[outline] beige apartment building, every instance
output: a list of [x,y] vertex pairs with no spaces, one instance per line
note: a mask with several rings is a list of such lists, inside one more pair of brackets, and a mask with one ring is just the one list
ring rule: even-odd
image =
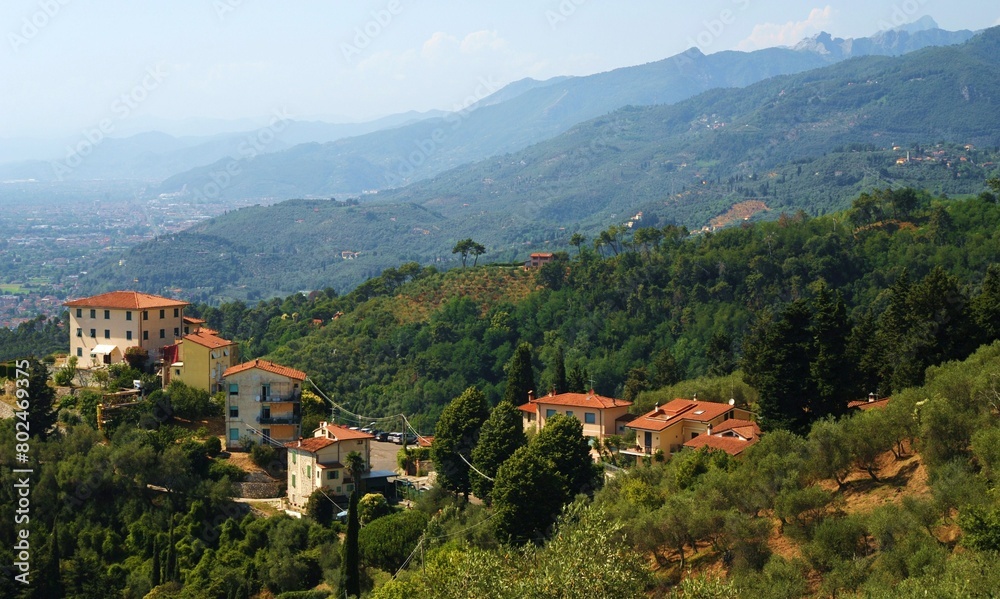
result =
[[253,443],[283,444],[300,438],[301,413],[300,408],[302,385],[307,376],[304,372],[264,360],[257,359],[227,368],[223,373],[223,385],[226,395],[226,449],[245,449],[247,440]]
[[173,344],[181,337],[185,307],[190,303],[164,297],[132,291],[115,291],[85,298],[70,301],[63,304],[69,309],[70,323],[70,355],[78,357],[78,367],[85,369],[100,367],[123,361],[128,348],[139,347],[146,351],[151,362],[162,358],[162,348]]

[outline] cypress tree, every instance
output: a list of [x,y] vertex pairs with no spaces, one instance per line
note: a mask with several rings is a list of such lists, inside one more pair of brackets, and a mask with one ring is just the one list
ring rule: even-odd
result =
[[151,586],[155,587],[159,585],[161,580],[161,569],[159,549],[157,545],[157,540],[155,535],[153,539],[152,556],[152,565]]
[[813,336],[814,352],[810,368],[810,373],[815,383],[816,391],[810,402],[810,420],[816,420],[829,415],[842,415],[846,410],[846,405],[850,398],[852,382],[855,370],[847,358],[848,340],[850,328],[845,304],[839,291],[832,297],[826,284],[821,284],[812,302],[813,312],[811,331]]
[[172,514],[171,514],[169,527],[166,566],[166,572],[164,578],[167,581],[173,581],[177,579],[175,575],[176,565],[176,553],[174,545],[174,526]]
[[55,398],[54,389],[48,385],[48,371],[46,365],[33,356],[28,358],[28,390],[29,396],[28,417],[31,424],[31,434],[37,434],[43,441],[47,438],[57,419],[57,414],[54,408]]
[[436,426],[434,442],[431,451],[438,475],[438,483],[444,488],[458,494],[464,494],[467,499],[471,489],[470,482],[469,467],[465,460],[471,461],[472,452],[478,443],[481,426],[489,415],[485,396],[475,387],[470,387],[461,395],[444,408]]
[[569,390],[565,365],[564,352],[561,344],[557,349],[554,365],[553,385],[557,394],[565,393]]
[[503,399],[516,406],[525,403],[528,399],[528,392],[536,390],[534,375],[531,358],[532,345],[525,342],[518,345],[514,354],[506,366],[507,376],[507,382],[504,393]]
[[360,597],[360,589],[359,540],[360,524],[358,516],[358,492],[356,488],[352,493],[349,504],[348,513],[348,524],[342,557],[340,578],[341,588],[341,594],[347,596]]

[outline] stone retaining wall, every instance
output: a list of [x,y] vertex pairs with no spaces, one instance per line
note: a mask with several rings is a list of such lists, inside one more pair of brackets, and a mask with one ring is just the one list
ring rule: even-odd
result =
[[234,496],[251,499],[266,499],[283,497],[286,493],[286,482],[245,482],[233,483],[232,489]]

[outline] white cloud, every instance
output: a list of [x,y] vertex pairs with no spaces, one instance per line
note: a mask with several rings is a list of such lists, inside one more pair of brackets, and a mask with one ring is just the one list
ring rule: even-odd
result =
[[738,49],[747,51],[769,47],[793,45],[809,35],[817,33],[830,23],[836,11],[830,5],[823,8],[813,8],[805,21],[790,21],[784,24],[772,23],[759,24],[755,26],[750,36],[739,43]]

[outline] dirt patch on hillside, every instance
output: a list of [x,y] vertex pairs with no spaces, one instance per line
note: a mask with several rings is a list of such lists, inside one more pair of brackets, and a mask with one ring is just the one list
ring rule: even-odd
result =
[[736,222],[747,220],[757,213],[770,210],[768,206],[763,201],[755,200],[750,200],[735,204],[728,210],[724,213],[710,220],[710,226],[714,228],[720,228]]

